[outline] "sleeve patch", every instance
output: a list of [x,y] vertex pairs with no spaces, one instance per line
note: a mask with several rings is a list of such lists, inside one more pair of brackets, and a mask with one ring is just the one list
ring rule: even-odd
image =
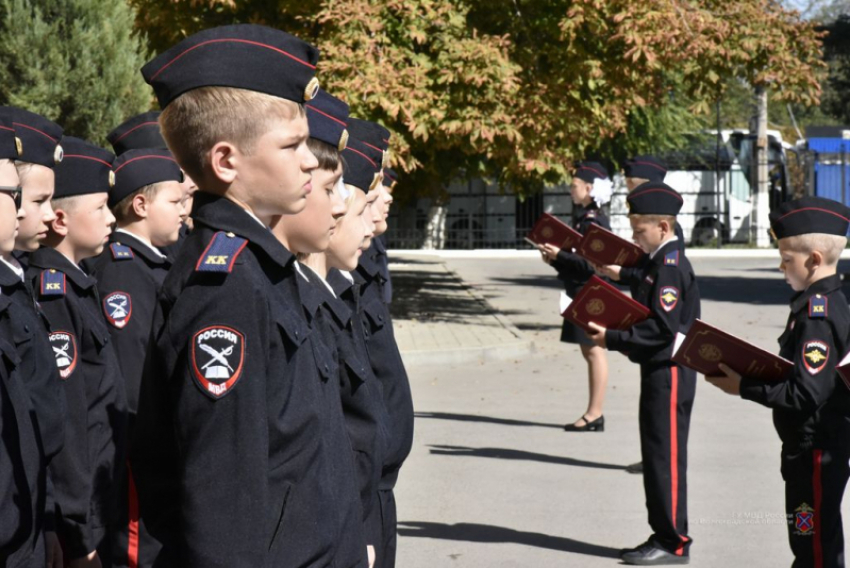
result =
[[56,363],[61,379],[65,380],[73,373],[76,368],[78,360],[78,352],[76,340],[72,333],[64,331],[57,331],[49,334],[49,341],[53,351]]
[[824,369],[829,359],[829,347],[827,343],[819,340],[813,340],[805,343],[802,350],[803,362],[806,369],[811,375],[815,375]]
[[40,277],[40,284],[39,288],[41,296],[64,296],[66,293],[66,277],[63,272],[52,269],[48,269],[41,272]]
[[680,292],[676,287],[670,286],[663,286],[660,291],[660,298],[661,307],[667,312],[671,312],[675,307],[678,302]]
[[809,298],[809,318],[824,318],[828,317],[828,298],[819,294],[816,295]]
[[116,242],[117,243],[111,243],[110,246],[111,253],[114,260],[131,260],[134,258],[134,254],[133,250],[129,247]]
[[195,382],[202,392],[214,400],[220,399],[233,390],[242,375],[245,359],[245,339],[242,333],[230,327],[219,325],[214,325],[200,330],[193,336],[190,350],[191,370]]
[[247,240],[228,232],[218,231],[213,237],[196,265],[196,272],[207,272],[230,273],[238,256],[244,249],[248,242]]
[[664,264],[667,266],[678,266],[679,262],[679,250],[671,252],[666,255],[665,256]]
[[118,329],[123,329],[130,321],[132,314],[132,300],[130,294],[123,292],[118,291],[107,294],[103,301],[103,307],[106,318],[109,323]]

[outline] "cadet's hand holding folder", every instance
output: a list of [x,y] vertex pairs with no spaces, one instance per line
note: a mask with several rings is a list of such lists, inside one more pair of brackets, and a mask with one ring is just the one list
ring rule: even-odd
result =
[[625,330],[646,319],[650,316],[650,310],[596,276],[592,276],[571,302],[564,302],[561,307],[562,316],[586,330],[590,329],[588,324],[592,322],[607,329]]
[[709,377],[725,375],[719,366],[721,362],[740,375],[765,381],[780,381],[788,377],[793,369],[793,363],[697,319],[693,324],[687,335],[678,334],[672,360]]

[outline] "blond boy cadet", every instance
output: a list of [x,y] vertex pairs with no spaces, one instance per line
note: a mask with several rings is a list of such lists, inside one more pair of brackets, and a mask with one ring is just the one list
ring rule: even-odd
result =
[[[124,151],[114,162],[115,185],[110,189],[108,204],[116,219],[116,226],[104,251],[90,263],[92,276],[96,278],[101,307],[125,381],[130,437],[137,407],[142,372],[150,335],[156,299],[172,262],[158,249],[175,243],[182,225],[183,209],[182,172],[170,152],[164,149],[141,149]],[[114,532],[112,566],[151,566],[160,548],[151,539],[139,520],[137,495],[128,470],[128,477],[121,487],[119,503],[119,525]]]
[[80,266],[82,260],[100,254],[109,236],[114,218],[107,206],[108,192],[113,182],[112,165],[113,155],[82,140],[66,136],[61,140],[66,156],[56,168],[56,190],[52,201],[56,217],[51,223],[44,247],[31,254],[27,275],[50,324],[49,338],[66,395],[68,410],[64,448],[50,464],[58,518],[58,530],[66,561],[71,566],[100,566],[99,555],[108,554],[102,547],[115,510],[115,482],[122,477],[125,463],[126,403],[123,380],[102,313],[94,281]]
[[131,460],[147,529],[164,544],[155,566],[253,568],[260,566],[291,567],[348,565],[338,553],[340,507],[332,481],[337,458],[320,433],[330,418],[321,394],[320,345],[311,335],[298,294],[294,257],[267,228],[275,216],[299,213],[304,207],[317,161],[307,148],[308,128],[302,103],[314,96],[319,87],[314,75],[318,50],[290,35],[264,26],[238,25],[209,29],[189,37],[144,66],[143,75],[153,87],[163,111],[160,120],[163,135],[180,165],[199,185],[192,214],[195,223],[163,285],[155,315],[153,337],[142,382]]
[[695,372],[671,362],[676,333],[686,333],[700,313],[700,296],[693,269],[679,246],[674,231],[677,215],[683,204],[682,196],[660,181],[642,185],[627,196],[634,241],[650,256],[642,280],[633,297],[651,310],[651,317],[625,331],[607,330],[595,325],[591,337],[597,345],[628,354],[630,360],[640,365],[641,387],[639,406],[640,437],[648,520],[653,533],[647,541],[635,548],[621,551],[621,558],[626,564],[641,565],[687,564],[692,540],[688,534],[687,501],[687,442],[696,381]]
[[772,408],[774,425],[782,442],[781,471],[785,484],[785,506],[788,519],[788,534],[796,568],[845,566],[841,502],[850,471],[848,467],[850,430],[847,421],[850,392],[835,371],[840,361],[850,347],[850,313],[837,269],[838,260],[846,245],[846,236],[850,220],[850,207],[821,197],[805,197],[779,205],[770,215],[771,229],[778,241],[781,271],[796,294],[791,298],[791,310],[784,333],[779,337],[780,355],[794,362],[794,371],[785,381],[767,382],[741,376],[724,366],[727,376],[707,377],[708,381],[726,392]]
[[[40,364],[36,367],[44,371],[47,363],[55,370],[49,344],[46,353],[41,349],[47,338],[30,297],[29,302],[19,302],[10,293],[12,288],[21,286],[21,275],[5,265],[11,261],[20,220],[26,215],[21,206],[22,192],[14,162],[22,148],[21,140],[17,138],[8,112],[0,112],[0,252],[5,270],[0,278],[0,387],[0,507],[0,566],[45,566],[45,529],[47,502],[46,463],[37,414],[33,412],[27,376],[22,365]],[[55,380],[48,384],[55,391],[61,392],[57,374]],[[63,566],[60,558],[57,564],[50,562],[49,567]]]

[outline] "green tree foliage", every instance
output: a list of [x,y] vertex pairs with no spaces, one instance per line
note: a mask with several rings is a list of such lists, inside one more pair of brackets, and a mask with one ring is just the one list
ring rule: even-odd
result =
[[0,103],[17,106],[45,115],[63,126],[65,132],[101,144],[106,144],[105,136],[114,127],[129,116],[150,108],[153,96],[138,71],[147,59],[147,46],[134,30],[134,13],[124,0],[4,0],[0,6],[0,24],[4,39],[0,44]]

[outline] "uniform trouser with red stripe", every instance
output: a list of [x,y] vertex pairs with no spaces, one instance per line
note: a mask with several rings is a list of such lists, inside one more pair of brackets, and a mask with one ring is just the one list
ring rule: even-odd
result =
[[139,503],[135,484],[131,476],[130,464],[125,470],[126,476],[122,483],[117,484],[118,498],[117,520],[114,527],[110,528],[108,536],[98,551],[104,567],[119,568],[151,568],[161,549],[161,544],[148,533],[139,514]]
[[844,566],[844,548],[841,503],[850,472],[848,465],[848,452],[820,449],[783,448],[781,469],[785,485],[785,499],[790,544],[795,557],[793,568],[835,568]]
[[666,365],[641,365],[641,386],[639,416],[644,485],[649,524],[653,531],[652,540],[655,544],[674,554],[688,555],[691,540],[688,534],[687,501],[687,445],[690,421],[696,386],[696,373],[689,369]]

